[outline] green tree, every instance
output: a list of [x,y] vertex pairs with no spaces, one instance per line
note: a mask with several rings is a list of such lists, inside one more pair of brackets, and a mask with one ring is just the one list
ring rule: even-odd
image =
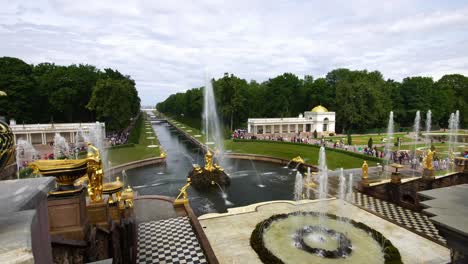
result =
[[0,57],[0,90],[4,91],[6,96],[0,96],[0,115],[4,116],[8,119],[14,118],[20,123],[24,122],[29,123],[34,121],[37,113],[41,111],[41,107],[35,100],[39,95],[36,84],[31,75],[32,71],[32,66],[17,58],[5,57]]
[[351,147],[352,143],[352,137],[350,133],[348,133],[347,136],[347,145],[350,145]]
[[134,88],[133,83],[125,79],[116,80],[108,78],[109,79],[104,79],[98,80],[94,88],[91,99],[87,106],[90,110],[95,111],[98,120],[105,122],[108,130],[119,130],[125,128],[129,123],[130,119],[134,117],[135,115],[133,107],[136,101],[140,102],[138,97],[135,98]]

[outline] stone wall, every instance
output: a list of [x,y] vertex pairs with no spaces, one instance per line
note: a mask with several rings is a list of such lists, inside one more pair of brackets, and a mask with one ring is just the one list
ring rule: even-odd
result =
[[401,183],[391,183],[391,182],[368,187],[360,185],[358,190],[368,195],[391,202],[412,210],[420,212],[423,208],[420,204],[421,198],[416,194],[421,191],[468,183],[468,172],[456,172],[448,175],[436,177],[435,179],[430,180],[421,178]]

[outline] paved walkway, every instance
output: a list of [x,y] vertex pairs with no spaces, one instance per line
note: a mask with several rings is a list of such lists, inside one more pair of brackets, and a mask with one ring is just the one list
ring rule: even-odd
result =
[[167,264],[171,263],[178,264],[198,264],[207,263],[205,256],[196,235],[193,230],[189,219],[185,214],[175,210],[171,202],[157,199],[140,199],[135,201],[135,213],[137,217],[138,228],[137,235],[137,264],[145,264],[156,263]]
[[353,196],[353,203],[358,206],[372,213],[411,231],[417,234],[430,239],[440,244],[445,246],[446,242],[444,238],[440,236],[437,229],[426,215],[412,211],[394,204],[364,194],[356,191]]

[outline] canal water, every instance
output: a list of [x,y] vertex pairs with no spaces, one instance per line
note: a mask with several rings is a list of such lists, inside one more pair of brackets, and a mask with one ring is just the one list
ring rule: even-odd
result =
[[[265,201],[280,200],[289,200],[293,199],[295,172],[278,164],[258,161],[234,159],[229,159],[225,170],[231,179],[231,184],[224,191],[227,195],[223,195],[222,190],[216,189],[206,192],[199,192],[193,188],[188,189],[190,204],[196,215],[218,212],[226,212],[228,207],[237,207]],[[143,167],[127,171],[127,181],[139,195],[162,195],[172,197],[177,197],[180,188],[186,183],[188,173],[194,164],[204,165],[203,151],[170,125],[166,123],[152,124],[161,146],[167,153],[166,164]]]

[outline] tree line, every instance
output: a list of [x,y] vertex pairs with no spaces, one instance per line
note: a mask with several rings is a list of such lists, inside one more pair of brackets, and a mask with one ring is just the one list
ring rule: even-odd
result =
[[7,96],[0,97],[0,115],[8,119],[15,119],[17,123],[82,122],[88,122],[101,121],[106,122],[106,128],[112,131],[123,129],[129,124],[130,119],[138,114],[140,107],[140,99],[133,80],[128,76],[109,68],[101,70],[92,65],[84,64],[64,66],[48,63],[42,63],[35,65],[28,64],[18,58],[6,57],[0,57],[0,90],[6,92]]
[[[212,80],[218,110],[225,127],[232,129],[245,127],[248,118],[269,117],[294,117],[320,104],[332,111],[336,112],[336,131],[342,133],[355,132],[363,132],[378,128],[384,129],[387,125],[389,112],[394,111],[395,122],[401,127],[409,127],[413,125],[416,111],[420,110],[423,116],[427,110],[432,110],[432,127],[447,127],[450,114],[456,110],[460,110],[460,125],[465,128],[468,124],[468,77],[458,74],[445,75],[436,82],[430,77],[417,76],[404,78],[401,82],[389,79],[385,80],[380,71],[352,70],[343,68],[330,71],[325,77],[315,79],[307,74],[303,79],[291,73],[285,73],[260,83],[253,80],[249,81],[227,73],[221,78]],[[163,113],[197,119],[201,118],[203,107],[203,87],[171,95],[164,101],[156,105],[157,110]]]

